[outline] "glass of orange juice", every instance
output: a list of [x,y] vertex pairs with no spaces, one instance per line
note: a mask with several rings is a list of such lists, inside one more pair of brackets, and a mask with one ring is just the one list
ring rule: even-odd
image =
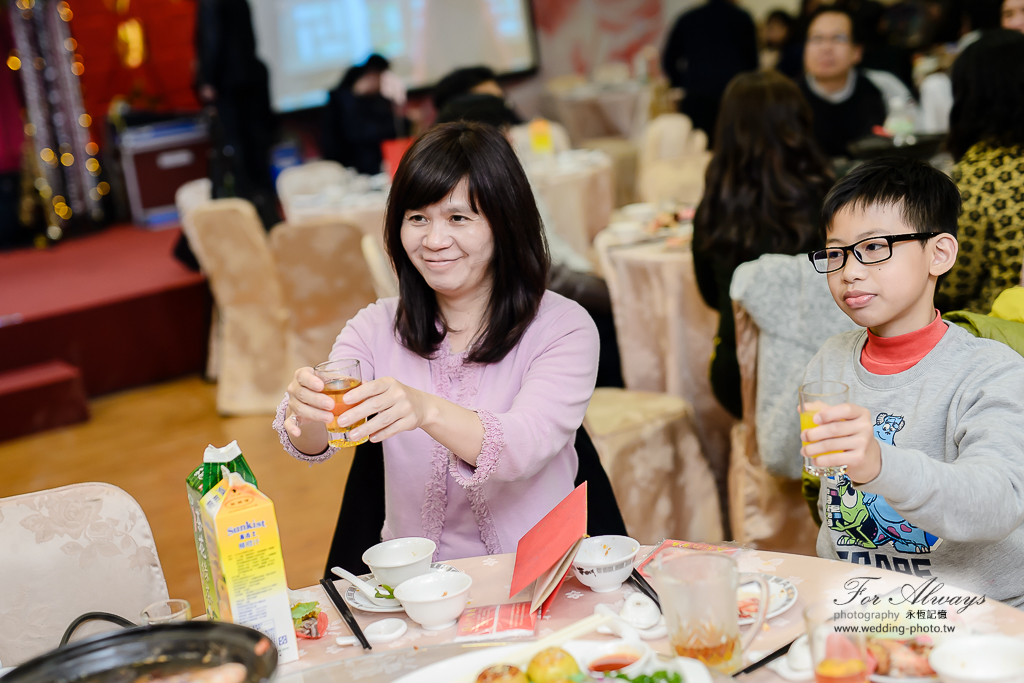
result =
[[829,601],[812,604],[804,612],[816,683],[866,683],[871,674],[865,633],[862,629],[866,622],[849,619],[843,608]]
[[[835,381],[817,381],[804,384],[799,388],[800,414],[800,432],[818,426],[813,421],[814,416],[821,410],[827,407],[842,404],[848,402],[849,392],[848,385]],[[828,467],[816,466],[814,458],[804,457],[804,468],[808,473],[821,477],[831,477],[846,474],[846,465]],[[805,447],[809,442],[801,441]],[[835,453],[840,451],[833,451],[829,453]]]
[[349,405],[343,402],[342,398],[347,392],[361,385],[361,369],[359,359],[338,359],[315,365],[314,372],[324,383],[323,393],[334,400],[333,414],[334,418],[327,426],[329,445],[339,447],[353,447],[366,442],[367,438],[352,440],[349,436],[350,431],[365,423],[365,419],[360,420],[354,424],[340,427],[337,422],[338,416],[358,404]]

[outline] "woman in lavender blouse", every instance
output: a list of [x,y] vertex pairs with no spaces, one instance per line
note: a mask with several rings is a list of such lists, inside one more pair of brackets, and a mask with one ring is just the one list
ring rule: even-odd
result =
[[[420,137],[407,152],[394,177],[385,218],[385,241],[399,280],[400,296],[369,305],[348,322],[336,341],[329,357],[361,360],[364,384],[344,396],[347,404],[362,403],[339,416],[339,426],[369,418],[352,436],[384,443],[386,516],[381,538],[424,536],[437,542],[436,560],[515,551],[519,539],[572,489],[578,463],[573,443],[595,385],[599,347],[596,327],[582,306],[545,289],[550,261],[538,212],[527,178],[512,148],[500,132],[485,125],[461,122],[439,126]],[[297,370],[274,422],[287,452],[303,460],[319,462],[331,457],[325,425],[332,419],[333,400],[321,394],[323,384],[308,367]]]

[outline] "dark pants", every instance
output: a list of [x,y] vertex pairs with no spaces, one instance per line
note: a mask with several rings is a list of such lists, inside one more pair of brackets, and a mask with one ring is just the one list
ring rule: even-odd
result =
[[[325,579],[337,578],[329,571],[332,566],[340,566],[358,575],[370,571],[360,558],[366,549],[379,542],[385,516],[385,492],[383,450],[382,445],[368,442],[356,448],[325,570]],[[575,485],[588,481],[588,512],[587,533],[592,536],[611,534],[626,535],[626,530],[608,478],[600,462],[597,452],[585,431],[581,426],[576,433],[575,446],[579,460],[579,468]]]

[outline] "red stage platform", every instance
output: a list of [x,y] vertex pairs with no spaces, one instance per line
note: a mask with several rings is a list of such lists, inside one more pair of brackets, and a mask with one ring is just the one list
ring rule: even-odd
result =
[[[95,235],[70,240],[45,251],[28,249],[0,254],[0,416],[0,440],[84,418],[64,397],[79,395],[95,396],[204,370],[212,299],[203,276],[183,268],[171,254],[180,233],[177,229],[152,232],[132,227],[115,227]],[[32,414],[31,425],[6,419],[15,414]]]

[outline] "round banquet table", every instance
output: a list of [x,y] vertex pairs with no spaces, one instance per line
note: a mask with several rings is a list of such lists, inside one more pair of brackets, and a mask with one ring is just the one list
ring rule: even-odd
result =
[[639,138],[648,119],[653,92],[652,85],[635,81],[628,81],[623,83],[605,85],[589,83],[563,93],[547,93],[543,107],[565,126],[573,145],[579,147],[588,138],[617,137],[635,140]]
[[697,287],[689,241],[674,247],[666,246],[665,240],[637,238],[640,242],[632,243],[610,232],[597,240],[608,244],[602,261],[611,294],[625,386],[630,390],[666,393],[684,398],[694,409],[694,419],[704,455],[715,475],[722,501],[728,500],[726,487],[729,458],[729,433],[734,420],[715,399],[711,389],[708,370],[718,323],[718,313],[705,304]]
[[[407,634],[393,643],[377,645],[365,654],[359,646],[338,647],[334,638],[350,635],[346,625],[319,585],[305,590],[313,593],[330,618],[329,634],[320,640],[299,640],[300,660],[280,667],[277,683],[338,683],[358,680],[367,683],[387,683],[433,662],[480,648],[482,644],[453,644],[455,627],[439,632],[426,632],[410,620]],[[745,665],[758,660],[804,633],[803,611],[809,604],[828,599],[846,600],[850,593],[842,587],[851,579],[864,576],[879,577],[870,591],[879,595],[909,583],[918,586],[925,581],[904,574],[825,559],[741,548],[733,556],[742,572],[759,572],[790,580],[799,591],[795,605],[767,622],[749,650]],[[617,608],[633,589],[628,584],[611,593],[597,594],[578,582],[570,573],[545,617],[539,621],[537,636],[542,637],[592,614],[596,604],[605,603]],[[469,605],[481,606],[513,602],[508,595],[515,558],[514,553],[448,561],[451,565],[473,576]],[[999,632],[1021,638],[1024,648],[1024,611],[988,599],[983,604],[970,607],[950,623],[958,629],[969,629],[979,632]],[[734,679],[754,683],[773,683],[784,680],[765,666]],[[405,614],[375,614],[351,610],[362,628],[383,617],[401,617]],[[670,644],[665,639],[647,642],[658,652],[670,655]],[[341,580],[335,582],[340,592],[345,592],[349,582]],[[610,638],[594,633],[585,639]],[[645,556],[653,548],[645,547],[640,553]],[[715,680],[731,680],[720,675]]]

